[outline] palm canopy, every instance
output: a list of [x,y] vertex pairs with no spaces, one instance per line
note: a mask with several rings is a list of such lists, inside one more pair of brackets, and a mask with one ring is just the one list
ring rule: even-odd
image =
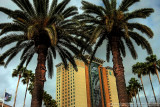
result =
[[140,62],[138,62],[132,66],[132,71],[134,74],[138,74],[139,79],[142,75],[147,75],[147,70],[148,72],[147,68],[147,64]]
[[146,58],[146,62],[144,63],[146,63],[148,68],[148,72],[151,72],[152,74],[156,74],[156,70],[157,68],[160,72],[160,60],[157,60],[157,56],[155,55],[151,55],[147,57]]
[[[131,78],[129,82],[128,81],[129,85],[128,87],[131,92],[132,90],[134,94],[139,92],[141,89],[142,91],[142,85],[139,83],[137,79],[133,78]],[[135,96],[136,95],[134,95],[134,96]]]
[[22,82],[24,84],[26,84],[30,81],[32,81],[30,80],[34,78],[34,75],[31,70],[27,70],[25,71],[24,72],[22,76],[23,77]]
[[[102,0],[104,5],[105,6],[98,6],[94,4],[90,3],[86,1],[82,1],[83,6],[81,7],[84,11],[84,13],[80,15],[75,16],[74,19],[79,21],[84,24],[82,24],[87,31],[84,32],[84,36],[86,32],[87,32],[86,36],[91,39],[87,39],[89,43],[95,43],[97,40],[93,54],[94,55],[96,51],[102,44],[104,40],[107,40],[108,42],[106,46],[106,55],[107,61],[109,61],[111,49],[111,43],[113,39],[117,38],[116,40],[118,43],[119,49],[121,53],[124,57],[126,56],[125,45],[126,44],[130,51],[133,58],[135,59],[138,57],[133,44],[132,41],[133,39],[138,46],[140,45],[144,50],[145,48],[150,55],[152,52],[152,50],[150,45],[146,39],[144,38],[142,34],[135,32],[138,30],[143,33],[147,35],[149,38],[153,38],[153,33],[151,29],[145,25],[135,22],[131,22],[128,20],[139,18],[145,18],[149,16],[154,10],[151,8],[146,8],[135,10],[131,12],[128,12],[128,8],[135,3],[141,1],[139,0],[122,0],[122,2],[118,8],[117,5],[116,0]],[[96,39],[99,38],[98,40]]]
[[[19,10],[12,10],[4,7],[0,7],[0,11],[6,14],[11,18],[13,19],[13,23],[1,23],[0,26],[1,31],[0,34],[2,37],[5,33],[6,34],[5,36],[0,38],[0,48],[4,48],[3,47],[12,43],[17,43],[13,47],[4,52],[0,58],[0,61],[5,59],[8,58],[5,64],[6,67],[10,61],[20,52],[22,51],[20,66],[24,66],[23,65],[25,62],[27,66],[37,51],[39,45],[43,44],[43,45],[47,46],[47,61],[49,77],[52,77],[53,71],[53,57],[56,58],[56,52],[57,50],[66,68],[67,66],[67,60],[69,60],[73,65],[76,70],[77,70],[76,64],[73,57],[73,53],[79,56],[81,52],[77,48],[74,44],[81,44],[81,48],[85,46],[82,41],[76,39],[72,36],[71,35],[74,30],[75,33],[75,22],[72,21],[70,17],[78,13],[76,7],[74,6],[66,7],[66,5],[71,1],[69,0],[63,0],[62,2],[58,3],[57,4],[58,0],[53,0],[50,7],[49,6],[49,0],[33,0],[33,4],[28,0],[12,0],[19,8]],[[81,55],[82,59],[86,62],[85,58]]]

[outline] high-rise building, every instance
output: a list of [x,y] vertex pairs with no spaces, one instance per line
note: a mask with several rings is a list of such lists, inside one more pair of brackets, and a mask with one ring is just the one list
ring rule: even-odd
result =
[[[98,58],[94,58],[91,64],[86,65],[83,61],[77,58],[75,58],[75,62],[76,62],[78,68],[78,72],[76,72],[70,62],[68,65],[68,69],[66,71],[63,64],[61,63],[57,65],[56,64],[57,70],[57,74],[56,79],[57,77],[56,84],[56,99],[58,107],[116,107],[120,106],[118,104],[119,102],[117,92],[116,83],[112,68],[110,67],[106,67],[106,68],[102,66],[104,62],[104,61]],[[86,56],[87,59],[90,59],[90,56]]]
[[83,62],[79,59],[77,59],[75,58],[76,63],[78,68],[78,72],[75,71],[71,63],[68,64],[68,70],[65,70],[64,65],[61,63],[57,65],[56,64],[57,69],[57,73],[56,90],[56,99],[58,107],[87,107],[87,92],[86,87],[85,66],[84,62]]

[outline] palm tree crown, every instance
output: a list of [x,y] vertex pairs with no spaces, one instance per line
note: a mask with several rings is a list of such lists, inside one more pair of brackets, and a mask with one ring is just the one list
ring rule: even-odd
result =
[[[79,56],[83,61],[87,63],[87,61],[81,53],[86,48],[83,48],[85,45],[82,40],[75,39],[73,34],[75,34],[76,29],[76,23],[72,21],[71,17],[78,13],[75,6],[66,7],[70,0],[64,0],[59,3],[58,4],[58,0],[52,0],[51,6],[49,8],[49,0],[33,0],[33,4],[28,0],[12,0],[19,8],[19,10],[14,10],[14,11],[4,7],[0,7],[0,11],[6,14],[13,19],[13,23],[1,23],[0,26],[1,31],[0,35],[7,34],[6,36],[0,38],[0,48],[1,48],[12,43],[17,43],[13,47],[4,52],[0,58],[0,62],[5,59],[8,58],[5,64],[6,67],[10,61],[20,52],[22,51],[20,66],[19,68],[21,68],[25,62],[26,64],[26,68],[29,63],[33,57],[36,52],[38,54],[36,71],[35,74],[34,88],[33,91],[31,107],[39,107],[42,105],[43,93],[44,83],[45,81],[46,67],[45,65],[47,60],[48,75],[51,79],[53,72],[53,57],[56,58],[56,51],[58,52],[66,68],[67,68],[67,61],[70,61],[76,71],[78,70],[76,64],[74,60],[73,54]],[[81,43],[81,50],[75,46]]]
[[[122,0],[121,4],[117,8],[117,0],[102,0],[103,4],[103,6],[99,6],[86,1],[82,1],[82,8],[84,11],[84,13],[80,15],[77,15],[73,18],[80,23],[79,27],[86,30],[80,34],[82,34],[87,38],[86,41],[90,44],[95,44],[95,47],[91,58],[91,62],[98,48],[102,45],[105,40],[107,41],[106,48],[106,58],[108,62],[110,58],[110,53],[112,53],[113,59],[113,67],[114,73],[116,77],[117,87],[118,92],[119,100],[122,106],[127,106],[128,100],[124,75],[124,69],[121,56],[126,56],[126,54],[125,45],[126,45],[131,53],[132,56],[135,60],[137,57],[137,53],[134,47],[132,40],[134,40],[137,45],[142,47],[142,48],[147,50],[148,54],[152,54],[152,50],[150,45],[148,41],[145,39],[141,33],[137,33],[136,30],[137,30],[145,34],[150,38],[154,37],[153,36],[153,33],[151,29],[145,25],[136,22],[130,21],[129,20],[137,18],[145,18],[149,16],[154,10],[151,8],[145,8],[136,10],[132,12],[127,10],[129,9],[128,8],[137,2],[141,1],[139,0]],[[82,31],[84,30],[80,30],[78,31]]]
[[[6,62],[5,66],[7,66],[10,61],[22,50],[23,50],[21,57],[21,61],[20,65],[22,66],[26,61],[26,66],[28,65],[34,55],[38,50],[38,46],[42,44],[43,44],[48,47],[47,52],[47,59],[49,74],[50,77],[52,77],[53,66],[53,62],[52,55],[55,59],[56,55],[56,50],[58,51],[64,63],[64,65],[67,65],[67,59],[72,63],[76,70],[76,65],[74,61],[71,53],[69,50],[73,52],[77,55],[80,53],[78,49],[72,44],[79,44],[77,43],[81,41],[76,41],[71,35],[73,30],[74,32],[75,30],[75,24],[68,18],[78,13],[76,8],[75,6],[67,7],[66,9],[66,6],[69,2],[71,0],[64,0],[60,3],[58,5],[57,0],[53,0],[51,5],[49,9],[49,0],[33,0],[33,5],[27,0],[11,0],[21,9],[19,10],[14,10],[14,11],[4,7],[0,7],[0,11],[6,14],[13,19],[13,23],[1,23],[0,25],[0,29],[3,29],[2,30],[0,34],[1,35],[11,32],[13,33],[8,34],[0,39],[0,48],[1,48],[12,43],[16,42],[16,45],[5,52],[4,52],[0,58],[1,61],[7,57],[9,57],[7,61]],[[18,32],[20,33],[15,33]]]
[[82,1],[83,6],[81,7],[84,11],[84,13],[80,15],[75,16],[75,19],[78,19],[84,26],[84,28],[88,29],[88,30],[87,34],[82,32],[85,35],[90,39],[89,43],[95,43],[96,39],[99,38],[95,48],[94,53],[95,53],[98,47],[102,45],[103,41],[106,40],[108,41],[107,46],[107,50],[106,54],[108,62],[111,50],[111,46],[112,38],[114,37],[118,38],[119,49],[122,55],[126,56],[125,48],[124,44],[124,40],[125,42],[131,52],[132,57],[135,59],[137,58],[137,54],[131,40],[132,39],[139,45],[144,49],[146,49],[149,54],[153,53],[152,52],[150,45],[146,39],[140,34],[135,31],[138,30],[145,34],[150,38],[154,37],[153,36],[153,33],[151,29],[145,25],[135,22],[128,21],[133,19],[140,18],[145,18],[149,16],[154,10],[151,8],[145,8],[136,10],[132,12],[128,12],[128,8],[137,2],[141,1],[139,0],[123,0],[119,7],[117,9],[116,0],[102,0],[104,5],[105,6],[98,6],[94,4],[90,3],[86,1]]

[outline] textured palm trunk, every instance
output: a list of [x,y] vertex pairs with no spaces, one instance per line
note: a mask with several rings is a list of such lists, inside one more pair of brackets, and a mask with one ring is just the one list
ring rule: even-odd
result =
[[142,87],[145,97],[147,104],[148,106],[148,100],[145,92],[143,83],[142,79],[142,75],[140,78],[142,86]]
[[42,104],[43,94],[44,89],[43,91],[44,86],[45,78],[46,69],[45,64],[47,52],[47,47],[44,45],[39,45],[37,48],[38,58],[38,62],[35,74],[34,89],[33,88],[32,98],[31,107],[41,107]]
[[120,53],[118,45],[119,40],[120,39],[116,37],[112,37],[111,40],[111,48],[113,57],[112,62],[113,60],[113,68],[114,74],[116,78],[116,82],[118,94],[119,102],[121,106],[122,107],[129,107],[129,102],[127,93],[126,88],[125,78],[124,73],[124,68],[122,63],[122,59]]
[[151,85],[154,97],[156,103],[157,105],[157,101],[156,97],[153,86],[150,73],[149,74],[150,83]]
[[25,107],[25,102],[27,93],[29,81],[29,78],[27,82],[27,87],[26,88],[24,101],[23,107]]
[[138,107],[137,98],[136,97],[136,93],[134,91],[135,95],[135,98],[137,107]]
[[13,107],[15,107],[17,94],[18,90],[19,83],[21,76],[21,74],[19,74],[19,76],[16,89],[14,101]]
[[141,107],[142,107],[142,106],[140,98],[139,93],[138,91],[138,96],[140,104]]
[[155,66],[156,74],[160,85],[160,80],[158,71],[155,63]]

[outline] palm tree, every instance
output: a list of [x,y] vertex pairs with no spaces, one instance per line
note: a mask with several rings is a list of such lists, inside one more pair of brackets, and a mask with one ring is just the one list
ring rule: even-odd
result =
[[[134,79],[136,78],[131,78],[129,82],[129,86],[127,86],[131,88],[130,89],[133,93],[135,97],[137,106],[138,107],[136,95],[138,94],[138,98],[139,96],[139,91],[142,87],[138,81],[139,80]],[[142,107],[141,102],[139,97],[140,104],[141,106]]]
[[[157,60],[157,59],[156,55],[151,55],[146,58],[146,62],[149,68],[148,69],[150,70],[151,74],[154,74],[152,75],[156,74],[160,85],[160,80],[159,76],[158,69],[160,70],[160,60]],[[159,70],[159,72],[160,72],[160,71]]]
[[[13,69],[12,77],[18,77],[18,80],[15,94],[14,102],[13,107],[15,107],[17,94],[18,90],[19,83],[20,81],[21,75],[23,75],[23,74],[26,70],[26,68],[25,67],[21,67],[21,68],[20,70],[18,66],[17,69]],[[18,69],[19,69],[19,70],[18,71]]]
[[112,53],[113,59],[112,58],[114,72],[116,79],[118,93],[119,101],[120,102],[122,106],[127,106],[128,100],[126,89],[126,86],[124,74],[124,69],[122,61],[122,56],[125,57],[126,55],[125,47],[124,42],[125,42],[129,49],[133,58],[136,59],[137,57],[137,53],[131,40],[131,39],[135,41],[135,43],[142,47],[142,48],[147,50],[148,54],[152,54],[152,50],[150,45],[146,39],[140,34],[136,32],[132,29],[136,29],[145,34],[150,38],[154,37],[153,36],[153,33],[151,29],[145,25],[135,22],[129,22],[130,19],[141,18],[145,18],[149,16],[151,16],[149,15],[155,11],[151,8],[145,8],[133,11],[133,12],[128,11],[128,8],[137,2],[141,1],[139,0],[123,0],[119,7],[117,9],[116,5],[117,6],[116,0],[102,0],[104,5],[105,6],[98,6],[96,5],[83,0],[82,3],[82,8],[84,11],[84,13],[80,15],[75,16],[73,20],[79,21],[80,25],[80,27],[82,26],[87,30],[82,33],[80,33],[91,39],[86,39],[86,40],[89,44],[93,44],[96,42],[94,50],[92,54],[91,62],[97,50],[102,44],[105,40],[107,41],[106,48],[106,55],[107,61],[109,61],[110,55],[110,53]]
[[[19,10],[12,10],[4,7],[0,7],[0,11],[4,13],[10,17],[14,21],[11,23],[1,23],[0,26],[1,31],[0,35],[7,34],[6,36],[0,38],[0,48],[1,48],[12,43],[16,43],[16,45],[4,52],[0,58],[0,61],[8,58],[5,65],[6,67],[10,61],[22,50],[21,60],[20,67],[26,62],[26,68],[29,63],[33,57],[36,52],[38,55],[37,62],[37,66],[35,74],[35,79],[33,93],[32,98],[31,107],[39,107],[42,105],[43,91],[45,79],[46,69],[45,63],[47,59],[47,65],[48,69],[49,77],[52,78],[53,70],[53,57],[56,58],[56,51],[58,52],[66,68],[67,68],[67,61],[70,61],[73,66],[77,71],[77,67],[73,55],[74,54],[78,56],[87,63],[87,61],[83,55],[81,55],[81,51],[74,45],[81,44],[81,47],[87,47],[82,40],[75,39],[71,34],[76,31],[76,23],[71,21],[71,17],[78,13],[75,6],[66,7],[70,0],[64,0],[58,4],[58,0],[53,0],[49,9],[49,0],[33,0],[33,4],[27,0],[12,0],[19,8]],[[12,32],[12,35],[7,33]],[[83,48],[81,49],[87,49]]]
[[137,62],[136,64],[132,66],[132,71],[134,74],[138,74],[138,78],[140,78],[142,86],[142,89],[144,93],[147,104],[148,106],[148,101],[145,91],[142,78],[142,74],[143,76],[147,75],[147,73],[145,69],[147,69],[143,67],[145,66],[144,63],[141,63]]
[[25,70],[23,74],[22,78],[23,76],[22,82],[23,84],[27,84],[26,91],[25,90],[25,95],[23,107],[25,107],[25,102],[28,88],[29,82],[32,81],[30,80],[34,78],[34,75],[31,70],[27,70],[26,71]]

